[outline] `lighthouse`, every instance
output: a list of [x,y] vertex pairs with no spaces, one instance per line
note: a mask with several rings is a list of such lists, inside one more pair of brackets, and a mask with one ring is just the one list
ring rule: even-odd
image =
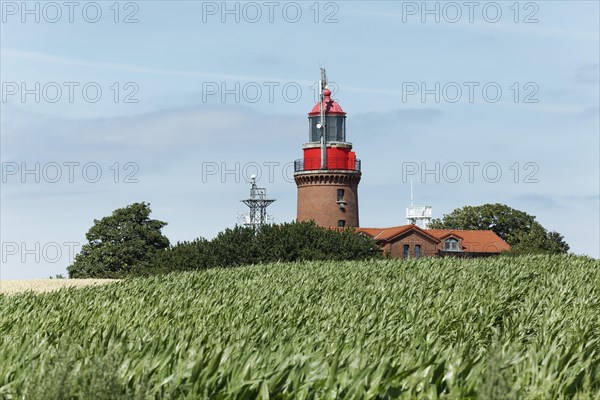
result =
[[326,71],[321,69],[319,101],[308,114],[309,126],[308,142],[303,145],[303,158],[294,162],[294,179],[297,186],[297,221],[313,221],[317,224],[324,227],[359,227],[358,194],[358,185],[361,179],[360,162],[346,137],[346,114],[338,103],[331,98],[331,91],[327,86]]

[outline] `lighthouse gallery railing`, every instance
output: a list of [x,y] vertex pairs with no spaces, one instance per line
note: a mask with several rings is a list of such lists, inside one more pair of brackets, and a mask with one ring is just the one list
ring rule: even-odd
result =
[[[338,170],[361,171],[361,163],[360,159],[350,159],[346,157],[344,158],[327,158],[327,170]],[[308,159],[301,159],[295,160],[294,165],[294,171],[297,172],[310,171],[317,170],[321,170],[321,162],[320,158],[310,158]]]

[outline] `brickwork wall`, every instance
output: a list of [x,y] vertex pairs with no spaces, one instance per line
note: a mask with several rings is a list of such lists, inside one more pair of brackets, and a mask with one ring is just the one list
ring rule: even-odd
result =
[[405,236],[400,236],[399,238],[385,246],[385,251],[390,253],[391,256],[395,258],[404,258],[404,246],[405,244],[409,245],[409,258],[416,258],[415,248],[416,244],[421,246],[421,257],[430,256],[436,256],[439,246],[428,238],[422,236],[415,232],[412,232]]
[[[298,188],[297,215],[297,221],[307,221],[314,220],[316,224],[325,227],[337,227],[339,219],[345,221],[345,227],[359,227],[358,198],[358,185],[361,177],[360,172],[354,171],[320,171],[307,173],[296,173],[294,177]],[[346,203],[342,209],[337,202],[338,198],[338,189],[344,189],[344,195],[343,199]]]

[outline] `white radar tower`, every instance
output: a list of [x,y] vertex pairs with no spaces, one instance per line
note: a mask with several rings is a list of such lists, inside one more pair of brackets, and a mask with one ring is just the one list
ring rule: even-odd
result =
[[432,218],[432,206],[418,206],[414,205],[413,200],[413,183],[411,179],[410,205],[410,206],[406,208],[406,212],[407,224],[413,224],[418,226],[426,230]]

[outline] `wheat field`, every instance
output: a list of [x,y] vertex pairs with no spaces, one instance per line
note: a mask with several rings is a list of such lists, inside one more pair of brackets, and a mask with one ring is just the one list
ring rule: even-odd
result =
[[570,256],[531,256],[478,259],[438,259],[284,263],[126,279],[116,284],[64,289],[47,293],[23,293],[0,297],[0,398],[11,399],[363,399],[600,399],[600,262],[591,258]]
[[119,281],[112,279],[32,279],[30,280],[0,280],[0,294],[5,294],[9,295],[28,291],[39,292],[47,292],[56,290],[67,287],[80,287],[94,285],[99,285]]

